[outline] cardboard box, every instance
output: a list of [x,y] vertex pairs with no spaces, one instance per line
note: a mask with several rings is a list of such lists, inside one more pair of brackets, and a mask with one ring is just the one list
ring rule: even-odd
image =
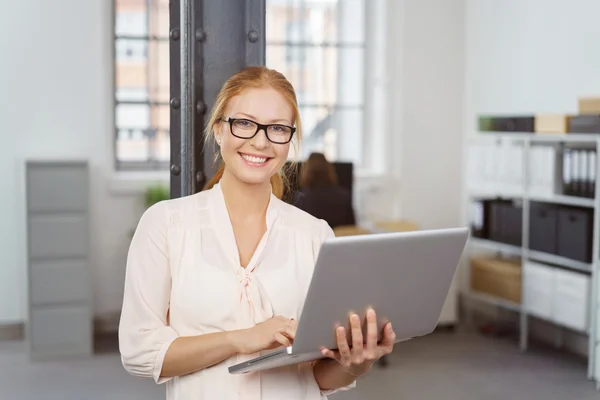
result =
[[569,121],[572,115],[560,114],[539,114],[535,116],[535,127],[534,129],[536,133],[563,134],[568,132]]
[[600,97],[587,97],[583,98],[578,98],[578,110],[579,114],[600,114]]
[[471,259],[471,288],[473,291],[483,293],[519,304],[521,303],[521,283],[522,269],[520,261],[516,260],[491,257],[475,257]]

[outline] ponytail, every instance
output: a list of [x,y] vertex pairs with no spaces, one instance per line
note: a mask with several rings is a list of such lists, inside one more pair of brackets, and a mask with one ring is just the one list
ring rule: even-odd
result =
[[[285,191],[285,184],[283,179],[281,175],[278,173],[271,177],[270,181],[272,188],[272,192],[277,198],[282,199]],[[222,162],[212,178],[207,182],[203,189],[204,190],[208,190],[213,188],[221,179],[223,177],[225,166],[224,162]]]

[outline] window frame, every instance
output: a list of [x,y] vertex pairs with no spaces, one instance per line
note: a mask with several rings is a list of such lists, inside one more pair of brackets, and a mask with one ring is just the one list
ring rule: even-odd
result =
[[[366,85],[368,72],[367,61],[369,30],[367,13],[369,13],[368,0],[361,0],[365,12],[362,16],[363,20],[364,34],[360,41],[340,41],[338,37],[335,41],[315,41],[305,37],[298,41],[289,40],[286,36],[285,40],[266,40],[265,53],[269,53],[269,47],[280,47],[283,51],[286,65],[295,68],[302,69],[306,63],[306,49],[315,48],[324,48],[332,47],[338,50],[337,54],[340,55],[342,49],[360,49],[364,55],[361,60],[362,66],[362,79],[360,83],[363,87],[360,102],[356,104],[343,104],[337,99],[334,103],[304,102],[300,99],[298,105],[302,115],[303,110],[319,108],[329,110],[330,115],[336,115],[330,110],[360,110],[361,128],[360,142],[357,146],[361,148],[359,164],[355,158],[340,158],[340,141],[344,135],[336,130],[336,157],[332,161],[354,162],[358,171],[371,171],[369,147],[365,145],[366,137],[365,133],[368,125],[367,89]],[[286,11],[289,19],[293,12],[298,11],[302,16],[310,6],[303,2],[299,3],[282,3],[276,4]],[[304,52],[292,63],[288,60],[289,48],[297,48]],[[320,142],[326,141],[324,137],[327,130],[320,133]],[[295,156],[301,159],[305,157],[304,150]],[[284,29],[287,33],[290,20]],[[301,87],[296,90],[304,91],[305,87]],[[307,133],[305,129],[305,140]]]
[[[118,0],[111,0],[111,33],[112,41],[111,46],[112,50],[113,94],[112,108],[113,112],[113,133],[112,138],[113,160],[114,170],[117,172],[165,172],[169,170],[170,164],[170,160],[151,159],[140,161],[135,161],[131,160],[123,161],[119,159],[118,149],[119,143],[119,131],[126,130],[141,129],[136,127],[119,127],[117,121],[117,107],[121,104],[129,104],[134,105],[139,104],[150,107],[149,115],[150,117],[153,107],[163,106],[170,107],[169,101],[152,101],[150,91],[151,86],[148,81],[150,75],[146,72],[146,86],[142,89],[146,90],[146,100],[119,100],[119,88],[117,80],[117,76],[119,60],[117,52],[117,44],[118,40],[138,40],[146,44],[146,55],[145,68],[147,72],[149,68],[149,56],[150,46],[154,43],[165,42],[169,43],[170,39],[167,33],[163,36],[149,34],[150,26],[150,0],[145,1],[146,34],[142,35],[121,35],[117,33],[117,4]],[[152,127],[150,120],[145,131],[163,131],[158,127]],[[144,133],[147,138],[152,135]],[[151,143],[147,144],[151,147]]]

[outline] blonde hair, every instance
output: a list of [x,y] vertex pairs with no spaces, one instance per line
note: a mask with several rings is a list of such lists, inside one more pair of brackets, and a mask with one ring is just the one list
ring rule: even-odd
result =
[[[215,139],[214,126],[222,120],[228,103],[234,97],[241,94],[244,90],[255,88],[272,88],[278,91],[286,100],[293,111],[293,117],[292,124],[296,126],[295,141],[299,146],[302,139],[301,121],[295,92],[293,87],[283,74],[263,66],[252,66],[245,68],[227,80],[217,96],[205,129],[205,136],[206,144]],[[270,181],[274,195],[281,199],[290,188],[287,171],[280,171],[271,177]],[[219,182],[223,175],[225,167],[225,162],[221,159],[220,164],[215,174],[205,186],[203,190],[209,189]],[[287,165],[293,168],[294,162]],[[216,161],[220,158],[218,154]]]

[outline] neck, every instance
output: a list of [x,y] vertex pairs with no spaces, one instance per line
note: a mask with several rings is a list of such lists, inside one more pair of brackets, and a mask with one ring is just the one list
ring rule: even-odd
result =
[[248,184],[241,181],[226,169],[220,181],[221,187],[227,208],[231,219],[236,221],[260,218],[264,217],[270,200],[271,192],[271,186],[269,182],[262,184]]

